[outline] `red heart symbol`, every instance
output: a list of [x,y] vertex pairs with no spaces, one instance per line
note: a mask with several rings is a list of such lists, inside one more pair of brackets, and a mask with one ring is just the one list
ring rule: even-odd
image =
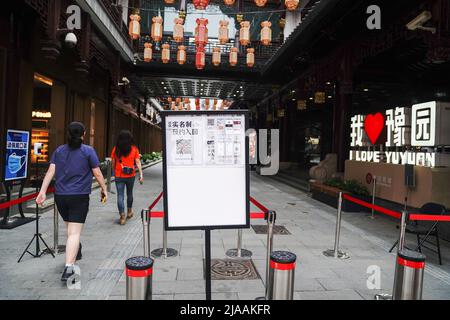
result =
[[374,115],[370,114],[366,116],[364,124],[364,128],[372,144],[374,145],[379,137],[384,127],[384,118],[382,114],[378,112]]

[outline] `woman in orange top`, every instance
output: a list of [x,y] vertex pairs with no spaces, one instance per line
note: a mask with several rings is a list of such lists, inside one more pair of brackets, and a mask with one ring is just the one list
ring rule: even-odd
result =
[[[139,180],[142,185],[143,181],[143,177],[139,151],[137,147],[135,146],[133,137],[130,131],[122,130],[119,134],[117,139],[116,146],[113,148],[111,156],[113,162],[112,164],[115,174],[115,181],[117,192],[117,203],[120,216],[119,223],[120,225],[124,225],[127,219],[133,218],[132,203],[133,205],[133,190],[136,173],[135,167],[137,167],[139,172]],[[125,216],[124,200],[125,186],[127,191],[127,215]]]

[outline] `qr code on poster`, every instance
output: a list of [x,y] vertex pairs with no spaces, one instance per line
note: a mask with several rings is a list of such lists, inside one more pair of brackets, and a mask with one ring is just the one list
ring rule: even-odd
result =
[[176,154],[181,155],[190,155],[192,152],[192,140],[183,139],[180,139],[176,140]]

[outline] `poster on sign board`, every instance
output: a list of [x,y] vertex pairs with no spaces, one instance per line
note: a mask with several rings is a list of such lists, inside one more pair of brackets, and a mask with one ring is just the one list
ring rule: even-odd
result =
[[27,176],[29,154],[29,150],[30,132],[28,131],[8,129],[6,133],[5,154],[5,160],[3,172],[4,181],[11,181],[25,179]]
[[163,159],[164,201],[166,215],[165,226],[168,230],[203,229],[240,228],[249,228],[249,204],[248,141],[246,136],[247,122],[247,111],[198,111],[194,112],[172,111],[163,112]]

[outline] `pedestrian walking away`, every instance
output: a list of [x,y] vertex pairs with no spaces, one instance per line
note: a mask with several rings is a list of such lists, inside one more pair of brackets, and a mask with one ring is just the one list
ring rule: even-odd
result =
[[46,199],[46,192],[54,176],[55,178],[55,200],[58,210],[66,225],[67,229],[67,235],[65,265],[61,280],[66,281],[75,273],[74,266],[76,260],[80,260],[82,257],[80,237],[89,209],[89,204],[93,175],[101,188],[101,200],[106,203],[107,197],[107,191],[103,176],[99,167],[100,163],[95,150],[90,146],[83,144],[85,133],[85,128],[83,124],[79,122],[72,122],[68,128],[68,139],[67,144],[62,145],[57,148],[52,155],[49,168],[44,178],[40,192],[36,200],[38,205],[42,204]]
[[[119,224],[124,225],[127,219],[132,218],[134,214],[132,209],[133,203],[133,191],[137,167],[139,174],[139,182],[142,184],[144,180],[143,176],[139,150],[135,144],[131,132],[127,130],[122,130],[118,136],[116,144],[112,151],[111,156],[113,162],[112,166],[114,169],[116,189],[117,189],[117,203],[119,214]],[[125,189],[126,187],[127,203],[127,213],[125,214]]]

